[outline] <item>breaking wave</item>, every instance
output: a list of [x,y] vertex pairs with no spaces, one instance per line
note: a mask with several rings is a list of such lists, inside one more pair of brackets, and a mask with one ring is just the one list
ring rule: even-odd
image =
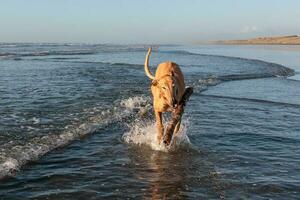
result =
[[0,150],[1,154],[0,155],[0,179],[14,175],[22,166],[31,161],[36,160],[50,151],[57,148],[62,147],[77,139],[96,132],[100,129],[110,124],[119,123],[127,124],[129,126],[132,121],[142,116],[150,118],[151,103],[149,98],[141,96],[135,96],[137,97],[132,97],[119,101],[113,108],[103,111],[98,115],[89,118],[85,123],[81,123],[77,125],[73,125],[67,126],[65,131],[60,134],[53,134],[49,133],[48,135],[40,137],[36,137],[32,139],[24,145],[10,145],[3,146]]

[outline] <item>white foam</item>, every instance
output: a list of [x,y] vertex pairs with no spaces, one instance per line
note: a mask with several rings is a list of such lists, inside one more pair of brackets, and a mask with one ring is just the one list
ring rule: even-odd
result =
[[17,160],[11,158],[7,159],[4,163],[3,162],[1,167],[9,169],[13,169],[18,167],[18,163]]
[[40,118],[34,117],[30,120],[34,123],[32,124],[39,124],[41,122]]
[[219,77],[214,76],[210,76],[206,78],[199,79],[198,82],[197,82],[192,85],[194,89],[194,91],[200,92],[207,89],[208,87],[217,85],[221,81],[217,78]]
[[126,108],[127,110],[132,111],[135,109],[139,109],[146,106],[148,103],[150,99],[146,97],[142,96],[134,96],[136,97],[131,97],[127,99],[122,100],[120,103],[121,106]]

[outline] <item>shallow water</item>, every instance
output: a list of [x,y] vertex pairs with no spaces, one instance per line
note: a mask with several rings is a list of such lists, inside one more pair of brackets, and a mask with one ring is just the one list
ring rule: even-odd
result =
[[[144,74],[142,65],[146,50],[145,46],[46,44],[0,44],[0,103],[1,109],[0,130],[1,154],[0,175],[6,178],[1,181],[0,190],[0,199],[100,199],[104,198],[163,199],[238,199],[242,198],[265,199],[296,199],[300,194],[299,154],[300,110],[299,81],[285,78],[295,74],[289,67],[293,67],[295,63],[285,66],[258,60],[237,58],[199,53],[206,47],[161,46],[155,50],[150,59],[152,67],[165,60],[175,61],[181,66],[186,78],[187,85],[191,85],[196,89],[186,109],[181,130],[174,140],[171,149],[166,149],[155,142],[155,128],[149,88],[149,81]],[[236,47],[226,46],[226,51],[234,54]],[[205,51],[211,51],[212,46],[207,46]]]

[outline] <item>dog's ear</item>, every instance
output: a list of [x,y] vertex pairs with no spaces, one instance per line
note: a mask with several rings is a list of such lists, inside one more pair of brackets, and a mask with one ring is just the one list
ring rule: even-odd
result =
[[151,84],[153,86],[157,86],[158,82],[157,80],[153,80]]

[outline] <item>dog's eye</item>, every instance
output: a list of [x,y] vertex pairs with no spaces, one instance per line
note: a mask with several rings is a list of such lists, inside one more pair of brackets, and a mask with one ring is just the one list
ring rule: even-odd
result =
[[166,87],[163,86],[162,89],[165,90],[166,90]]

